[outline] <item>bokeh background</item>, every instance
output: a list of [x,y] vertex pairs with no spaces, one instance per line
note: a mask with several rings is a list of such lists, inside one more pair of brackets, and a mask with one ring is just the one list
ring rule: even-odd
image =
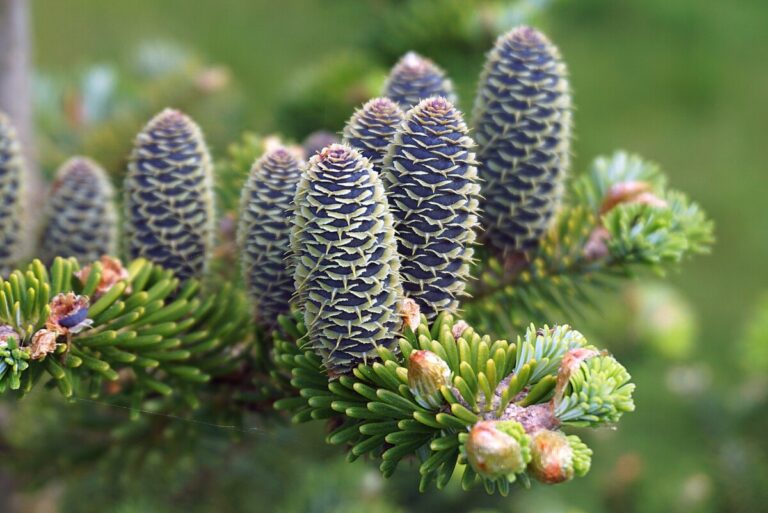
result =
[[[637,384],[637,412],[626,416],[619,429],[599,432],[591,441],[596,454],[590,476],[561,486],[518,490],[505,500],[457,490],[418,494],[414,470],[384,482],[367,463],[346,464],[337,450],[324,445],[321,426],[286,429],[266,424],[231,438],[225,429],[203,426],[207,442],[178,459],[147,461],[138,478],[124,479],[121,464],[100,465],[97,453],[74,465],[63,465],[55,449],[17,463],[13,505],[21,512],[246,512],[406,511],[478,512],[764,512],[768,501],[768,300],[768,217],[766,213],[768,134],[768,3],[763,0],[571,0],[495,2],[477,0],[435,1],[431,9],[414,10],[411,0],[136,0],[110,3],[98,0],[33,0],[32,10],[39,158],[48,173],[71,151],[93,154],[118,176],[133,135],[156,108],[166,102],[188,110],[205,130],[215,156],[226,155],[228,145],[247,131],[260,134],[279,133],[298,140],[315,129],[338,131],[353,107],[376,93],[387,70],[405,50],[414,49],[438,61],[458,84],[462,107],[470,109],[474,83],[494,33],[529,18],[558,44],[569,66],[577,111],[574,172],[582,171],[595,156],[622,148],[659,162],[675,188],[688,192],[716,222],[717,243],[712,255],[692,261],[678,274],[630,285],[589,318],[573,322],[596,336],[626,363]],[[38,410],[22,403],[14,444],[34,444]],[[71,447],[82,442],[72,435],[57,441]],[[95,419],[108,404],[89,404]]]

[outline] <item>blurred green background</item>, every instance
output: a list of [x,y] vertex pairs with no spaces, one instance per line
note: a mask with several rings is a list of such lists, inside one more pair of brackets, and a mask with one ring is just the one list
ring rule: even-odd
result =
[[[768,93],[768,3],[763,0],[563,0],[552,3],[536,21],[560,48],[570,69],[576,107],[575,172],[581,170],[597,155],[622,148],[659,162],[675,188],[688,192],[716,222],[717,243],[713,255],[695,260],[670,279],[678,291],[624,290],[622,306],[609,305],[587,322],[606,346],[626,360],[638,386],[636,413],[626,416],[618,430],[601,432],[593,441],[596,456],[590,476],[558,487],[537,487],[502,500],[452,491],[419,496],[408,475],[384,484],[366,464],[345,465],[337,451],[323,446],[320,428],[289,431],[271,427],[243,434],[244,446],[216,439],[187,458],[186,469],[164,474],[162,460],[146,470],[146,481],[125,484],[120,495],[108,486],[121,480],[119,467],[97,475],[85,472],[75,484],[65,476],[55,476],[44,489],[30,487],[19,499],[24,511],[414,511],[671,512],[757,511],[766,508],[768,465],[762,433],[768,426],[764,380],[768,367],[745,370],[743,353],[768,354],[768,347],[746,347],[768,339],[747,334],[760,295],[768,288],[768,234],[764,195],[768,188]],[[241,131],[282,132],[297,139],[318,128],[339,131],[339,102],[359,103],[398,55],[375,37],[385,11],[405,8],[406,1],[362,0],[137,0],[118,2],[91,0],[35,0],[32,4],[36,68],[44,85],[53,80],[77,84],[87,68],[100,64],[129,73],[138,48],[153,41],[174,42],[226,76],[231,102],[215,103],[194,113],[208,133],[214,154],[220,156]],[[469,109],[483,50],[476,42],[458,50],[440,41],[421,42],[415,47],[444,66],[458,84],[463,107]],[[303,101],[324,69],[359,70],[368,77],[356,88],[335,90],[342,99],[328,95]],[[671,348],[681,340],[654,332],[654,307],[657,316],[682,311],[683,337],[695,336],[689,347]],[[204,463],[209,469],[201,476],[193,471]],[[126,120],[130,134],[141,124]],[[110,138],[97,137],[94,146]]]

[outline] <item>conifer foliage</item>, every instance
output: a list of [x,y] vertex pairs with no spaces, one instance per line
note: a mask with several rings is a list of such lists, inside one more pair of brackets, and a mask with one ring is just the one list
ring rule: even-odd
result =
[[[124,184],[126,266],[113,254],[114,229],[109,230],[111,193],[96,164],[84,159],[67,162],[54,189],[42,254],[53,259],[48,266],[37,260],[0,278],[0,393],[23,395],[44,381],[67,397],[106,395],[135,411],[154,411],[170,419],[179,411],[203,411],[230,426],[245,426],[245,411],[272,418],[286,412],[294,422],[328,421],[328,442],[346,448],[350,459],[371,456],[388,477],[405,461],[418,464],[421,491],[433,484],[443,489],[455,474],[465,489],[481,484],[489,493],[509,494],[513,484],[563,483],[588,473],[594,453],[571,429],[616,426],[633,407],[634,386],[627,368],[567,324],[545,325],[548,311],[567,318],[592,305],[589,291],[644,268],[660,272],[710,248],[713,226],[698,206],[681,193],[668,189],[658,166],[623,152],[597,159],[590,170],[567,183],[571,114],[565,67],[556,48],[541,32],[522,26],[499,38],[481,74],[471,132],[457,107],[449,79],[431,62],[411,52],[391,71],[383,98],[372,99],[351,116],[342,143],[309,144],[306,164],[287,146],[251,136],[230,152],[218,190],[231,226],[237,214],[237,240],[243,280],[230,280],[221,248],[214,248],[213,171],[201,131],[189,117],[169,108],[150,121],[137,137]],[[21,234],[19,216],[21,169],[18,146],[7,118],[0,117],[0,225],[5,243],[0,249],[0,266],[13,264]],[[158,433],[149,420],[132,434]],[[53,256],[69,252],[85,261]]]

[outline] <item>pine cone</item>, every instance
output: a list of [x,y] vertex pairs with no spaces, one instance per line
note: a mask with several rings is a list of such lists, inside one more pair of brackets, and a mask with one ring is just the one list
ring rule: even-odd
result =
[[300,175],[300,162],[286,149],[281,147],[269,151],[255,162],[242,191],[238,232],[238,245],[240,249],[243,278],[255,307],[258,321],[271,328],[276,326],[278,316],[290,312],[290,299],[294,290],[292,269],[286,267],[286,258],[289,254],[291,221],[289,213]]
[[167,109],[151,120],[138,136],[131,156],[125,181],[126,233],[130,258],[142,257],[173,271],[182,280],[203,275],[211,252],[214,220],[211,161],[200,129],[190,118],[178,111]]
[[390,206],[394,216],[399,250],[402,261],[401,274],[406,295],[417,301],[423,314],[432,322],[440,311],[456,312],[469,275],[478,220],[479,188],[472,139],[467,135],[468,131],[462,115],[447,99],[437,97],[424,100],[408,112],[400,130],[396,134],[387,157],[383,178],[389,193]]
[[403,111],[412,108],[422,100],[435,96],[442,96],[453,102],[457,101],[453,84],[447,77],[444,71],[433,62],[413,52],[407,52],[396,64],[391,70],[384,86],[383,96],[387,97],[399,104]]
[[375,359],[377,346],[393,347],[401,324],[399,309],[402,293],[399,274],[399,262],[392,218],[382,184],[369,161],[347,145],[332,145],[311,159],[297,190],[292,246],[296,260],[295,278],[297,295],[304,308],[310,342],[322,357],[331,375],[347,373],[360,363]]
[[529,27],[519,27],[499,38],[489,55],[482,73],[475,103],[473,124],[478,145],[479,175],[483,182],[483,220],[487,238],[495,248],[505,254],[526,252],[536,247],[551,221],[561,199],[564,179],[569,165],[571,129],[571,100],[565,67],[558,50],[543,34]]
[[93,262],[104,255],[114,255],[117,250],[117,218],[114,203],[114,191],[105,171],[93,160],[82,157],[75,157],[66,161],[59,169],[55,180],[51,188],[46,206],[45,221],[40,251],[42,258],[49,266],[56,256],[73,257],[83,263]]
[[359,150],[362,155],[371,161],[375,171],[380,172],[388,146],[403,120],[404,114],[398,105],[388,98],[376,98],[369,101],[360,109],[355,112],[346,125],[343,132],[344,143]]
[[2,195],[0,203],[0,274],[5,276],[12,271],[14,265],[19,259],[23,250],[23,242],[21,238],[21,226],[23,214],[23,187],[24,165],[15,129],[7,116],[0,112],[0,194]]

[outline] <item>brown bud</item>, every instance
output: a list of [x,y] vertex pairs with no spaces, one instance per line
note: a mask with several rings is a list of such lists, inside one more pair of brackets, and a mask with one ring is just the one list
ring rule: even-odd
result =
[[[129,279],[128,271],[123,266],[120,260],[106,255],[100,257],[100,261],[102,268],[101,277],[94,293],[94,297],[99,297],[109,291],[118,282]],[[88,279],[92,270],[92,265],[88,264],[74,274],[84,284]],[[126,289],[126,292],[130,293],[130,289]]]
[[405,298],[401,304],[401,310],[400,312],[405,326],[409,327],[414,333],[421,323],[420,308],[416,302],[416,301],[410,298]]
[[8,340],[12,338],[18,343],[20,342],[21,338],[17,331],[13,327],[9,325],[0,325],[0,347],[8,347]]
[[667,206],[666,202],[654,194],[651,186],[648,182],[636,181],[628,181],[614,184],[607,192],[600,209],[600,215],[607,213],[619,204],[628,203],[634,203],[647,204],[654,207],[662,208]]
[[463,320],[459,320],[453,325],[452,330],[452,335],[455,340],[458,340],[469,326],[468,323]]
[[571,377],[579,368],[581,363],[600,354],[597,350],[589,348],[578,347],[570,350],[563,356],[558,373],[557,381],[555,391],[555,402],[559,401],[562,397],[564,391]]

